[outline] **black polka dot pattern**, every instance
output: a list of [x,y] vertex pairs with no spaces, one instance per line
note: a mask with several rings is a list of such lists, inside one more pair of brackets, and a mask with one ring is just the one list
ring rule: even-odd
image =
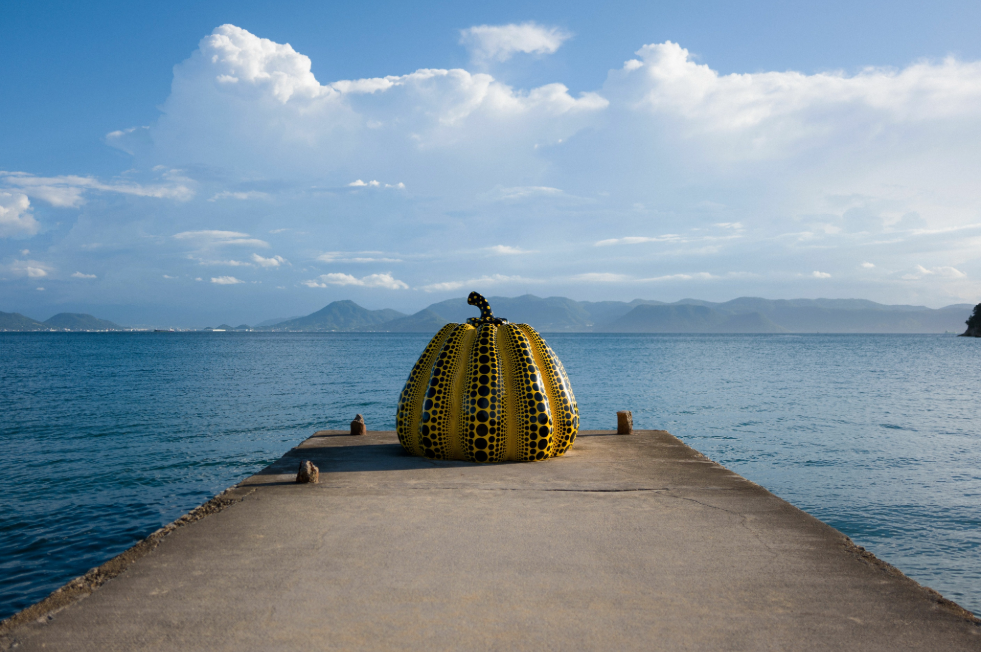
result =
[[519,325],[543,363],[540,366],[550,400],[551,414],[553,418],[555,443],[554,456],[561,456],[573,445],[578,429],[579,418],[578,409],[567,375],[561,362],[539,333],[527,325]]
[[506,410],[497,340],[498,325],[485,323],[478,327],[478,331],[470,352],[465,385],[462,389],[463,417],[462,421],[463,451],[466,460],[478,462],[499,462],[505,459],[505,439],[503,427],[506,422]]
[[467,302],[481,308],[481,317],[469,319],[467,324],[448,324],[433,338],[412,370],[400,397],[396,418],[399,441],[408,452],[434,459],[462,459],[475,462],[538,461],[563,454],[573,445],[578,429],[578,409],[564,368],[544,339],[527,324],[516,325],[494,317],[485,298],[472,292]]
[[406,450],[417,455],[422,455],[422,450],[419,446],[419,437],[421,409],[427,391],[433,365],[446,340],[457,325],[449,324],[442,328],[430,342],[411,371],[399,399],[398,409],[396,417],[396,428],[399,441]]
[[552,456],[554,449],[553,427],[549,400],[527,336],[518,325],[508,324],[500,327],[505,349],[509,359],[511,376],[508,380],[508,387],[515,395],[517,435],[517,460],[522,461],[542,460]]
[[420,441],[423,456],[433,459],[450,459],[450,437],[459,438],[459,432],[451,432],[451,412],[455,407],[458,412],[461,397],[450,392],[454,377],[461,364],[466,364],[466,356],[462,345],[468,331],[474,331],[473,327],[467,324],[459,324],[453,329],[434,362],[420,420]]
[[469,318],[466,323],[476,326],[483,324],[499,324],[507,323],[507,319],[497,318],[494,317],[489,304],[483,296],[476,292],[471,292],[468,298],[468,304],[478,307],[481,311],[480,318]]

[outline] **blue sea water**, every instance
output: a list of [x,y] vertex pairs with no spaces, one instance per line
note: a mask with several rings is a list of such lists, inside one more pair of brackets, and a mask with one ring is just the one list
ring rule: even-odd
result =
[[[364,414],[370,429],[393,429],[396,399],[407,374],[429,337],[418,334],[230,333],[0,334],[0,618],[9,616],[269,463],[320,428],[345,428],[356,413]],[[978,398],[981,341],[947,336],[883,335],[669,335],[551,334],[546,337],[564,363],[578,401],[583,429],[614,428],[616,409],[632,409],[636,428],[665,428],[705,454],[841,530],[880,557],[976,613],[981,613],[981,415]]]

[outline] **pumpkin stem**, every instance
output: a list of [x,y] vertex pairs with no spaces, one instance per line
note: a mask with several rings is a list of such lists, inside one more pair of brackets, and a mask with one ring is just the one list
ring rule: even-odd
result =
[[467,323],[474,326],[487,323],[496,324],[504,324],[508,323],[507,319],[499,318],[494,317],[488,302],[482,295],[474,291],[468,297],[467,303],[480,308],[481,314],[479,318],[471,318],[467,319]]

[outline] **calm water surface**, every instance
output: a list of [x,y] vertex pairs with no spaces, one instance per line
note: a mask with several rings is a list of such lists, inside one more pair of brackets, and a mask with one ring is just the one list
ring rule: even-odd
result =
[[[130,334],[0,334],[0,619],[18,611],[272,461],[320,428],[345,428],[356,413],[363,413],[371,429],[394,429],[395,402],[407,374],[429,337],[413,334],[134,333]],[[553,334],[546,336],[568,370],[585,429],[614,428],[617,409],[632,409],[636,427],[667,429],[707,455],[825,521],[919,581],[981,615],[981,411],[978,406],[981,341],[947,336],[866,335],[657,335]]]

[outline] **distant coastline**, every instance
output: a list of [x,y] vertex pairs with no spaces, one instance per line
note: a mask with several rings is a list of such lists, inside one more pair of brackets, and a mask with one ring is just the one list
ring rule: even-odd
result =
[[[514,322],[528,323],[545,332],[668,333],[857,333],[961,333],[974,305],[958,304],[935,309],[919,306],[882,304],[860,299],[808,299],[778,300],[744,297],[721,303],[687,299],[672,303],[649,300],[587,302],[561,297],[542,298],[530,294],[517,297],[489,297],[496,313]],[[132,328],[82,313],[60,313],[43,322],[15,313],[0,312],[0,332],[121,332],[125,331],[166,332],[195,331],[218,332],[403,332],[433,333],[447,323],[463,323],[475,310],[461,297],[433,304],[411,315],[390,309],[369,310],[349,300],[335,301],[307,316],[265,320],[252,326],[222,324],[212,327],[193,329],[149,327]]]

